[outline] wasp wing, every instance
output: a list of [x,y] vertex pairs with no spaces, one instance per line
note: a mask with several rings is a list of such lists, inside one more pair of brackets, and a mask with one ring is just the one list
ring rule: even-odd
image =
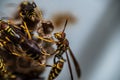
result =
[[74,63],[76,72],[77,72],[77,76],[80,77],[81,76],[81,72],[80,67],[76,59],[73,54],[72,50],[71,50],[69,46],[68,50],[70,54],[70,56],[71,56]]
[[68,63],[68,65],[71,77],[71,80],[73,80],[73,77],[72,70],[70,62],[67,51],[66,52],[66,56]]

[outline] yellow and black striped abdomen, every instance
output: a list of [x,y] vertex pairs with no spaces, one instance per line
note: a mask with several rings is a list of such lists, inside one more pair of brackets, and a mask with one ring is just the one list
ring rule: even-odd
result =
[[0,79],[1,80],[9,80],[10,79],[11,80],[16,78],[16,76],[12,74],[12,73],[7,70],[7,67],[4,62],[2,58],[0,56],[0,75],[2,79]]
[[61,60],[57,62],[56,62],[53,66],[51,70],[49,75],[48,80],[53,80],[54,79],[59,75],[63,68],[64,62],[65,61]]
[[2,58],[0,58],[0,72],[3,73],[7,71],[6,68],[5,64],[4,63]]

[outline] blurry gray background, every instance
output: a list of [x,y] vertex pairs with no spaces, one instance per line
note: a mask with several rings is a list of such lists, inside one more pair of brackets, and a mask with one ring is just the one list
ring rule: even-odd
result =
[[[120,15],[119,17],[120,11],[120,0],[70,0],[35,0],[35,1],[39,7],[45,11],[45,13],[44,18],[50,20],[52,15],[57,12],[65,12],[67,11],[71,13],[76,16],[78,20],[76,24],[72,25],[67,25],[71,27],[67,27],[66,31],[67,37],[70,43],[70,47],[71,47],[81,67],[82,73],[81,79],[79,80],[120,80],[120,22]],[[0,0],[0,16],[11,16],[11,12],[12,14],[16,9],[16,7],[6,7],[4,6],[8,3],[15,3],[19,4],[22,0]],[[70,80],[70,76],[67,64],[65,64],[64,68],[60,75],[56,80]],[[49,69],[47,70],[46,70],[43,76],[46,76],[46,80],[49,73]],[[73,69],[74,75],[75,80],[78,80],[74,69],[74,65],[72,65]]]

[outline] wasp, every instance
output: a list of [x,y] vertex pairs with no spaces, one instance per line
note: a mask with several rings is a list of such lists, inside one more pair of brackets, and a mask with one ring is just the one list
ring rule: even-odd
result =
[[39,45],[43,45],[41,46],[47,51],[45,52],[53,53],[51,52],[55,49],[51,46],[54,45],[48,42],[45,42],[37,38],[36,35],[37,35],[41,36],[45,38],[49,36],[50,36],[51,39],[51,33],[53,32],[54,28],[54,26],[52,22],[51,21],[47,21],[43,19],[42,13],[40,9],[39,10],[35,2],[33,0],[32,2],[28,1],[24,1],[20,4],[18,12],[20,19],[21,17],[22,23],[19,25],[23,33],[27,35],[28,39],[32,39],[38,43]]
[[65,37],[66,37],[66,34],[64,33],[67,23],[68,20],[66,20],[64,28],[62,32],[54,33],[55,38],[59,41],[56,41],[57,49],[55,52],[54,63],[55,66],[56,64],[55,68],[54,65],[51,70],[49,75],[48,80],[52,80],[56,78],[60,73],[63,67],[65,59],[64,61],[64,59],[62,55],[65,53],[66,53],[67,61],[68,59],[68,64],[71,76],[71,80],[73,80],[73,76],[71,66],[68,55],[67,50],[68,50],[73,60],[75,67],[78,77],[80,77],[81,72],[80,74],[80,68],[78,63],[74,56],[72,51],[71,50],[69,46],[69,42],[68,41]]
[[[0,58],[0,78],[3,80],[9,80],[7,79],[11,80],[15,80],[16,78],[17,77],[13,74],[11,73],[13,72],[8,71],[7,67],[4,60],[3,59],[1,55]],[[2,52],[2,54],[3,54],[3,53]]]
[[37,7],[35,3],[34,2],[30,3],[29,1],[23,1],[20,5],[19,9],[19,13],[18,13],[20,17],[20,19],[21,17],[23,21],[21,22],[24,23],[22,22],[26,22],[26,24],[29,28],[29,30],[34,30],[38,23],[39,23],[40,19],[40,17],[36,14],[35,9]]
[[[0,36],[4,38],[2,39],[5,40],[8,44],[8,42],[12,44],[13,45],[15,45],[15,47],[21,47],[24,52],[25,50],[25,53],[35,60],[37,60],[41,58],[43,58],[44,55],[41,49],[34,40],[28,40],[25,35],[20,32],[18,28],[17,30],[14,26],[14,25],[9,24],[3,21],[1,21],[1,27],[0,25],[1,30],[1,34],[6,36],[4,37],[5,36]],[[10,50],[9,46],[6,46],[9,44],[5,45],[5,47],[6,47]]]
[[39,10],[35,2],[34,1],[30,2],[28,1],[24,1],[20,4],[19,9],[18,13],[19,11],[18,15],[19,14],[20,18],[22,18],[22,22],[25,22],[28,28],[29,31],[30,29],[30,32],[36,30],[34,29],[38,29],[39,30],[41,26],[43,30],[42,29],[43,33],[48,34],[52,32],[54,28],[52,23],[50,22],[52,21],[44,21],[42,15],[41,10],[40,12],[40,8]]
[[[28,75],[30,77],[32,76],[28,74],[30,73],[28,72],[31,72],[36,76],[40,75],[37,73],[41,73],[44,70],[46,62],[46,56],[41,49],[34,40],[28,40],[28,38],[23,34],[22,34],[21,30],[18,29],[20,28],[12,24],[1,20],[0,25],[0,32],[1,30],[0,35],[1,33],[0,40],[1,44],[0,42],[1,49],[2,47],[4,51],[5,49],[5,54],[1,54],[3,58],[4,56],[5,58],[5,59],[7,66],[13,71],[11,72],[15,72]],[[8,58],[12,57],[11,58],[13,59],[8,60]]]
[[[8,50],[2,48],[2,47],[1,45],[0,54],[0,55],[2,59],[0,59],[1,64],[0,68],[1,74],[0,73],[1,77],[0,78],[3,80],[18,80],[15,78],[21,78],[23,80],[23,79],[25,80],[24,78],[28,79],[29,77],[29,80],[31,79],[38,78],[38,75],[44,70],[43,66],[42,66],[36,61],[34,61],[30,58],[23,56],[18,56],[11,54],[12,53]],[[32,74],[29,74],[30,73]]]
[[69,43],[67,39],[66,38],[66,34],[64,33],[68,20],[66,20],[63,31],[61,32],[54,33],[54,37],[58,40],[56,41],[52,39],[46,39],[39,36],[39,39],[41,39],[47,42],[51,42],[56,44],[57,45],[57,49],[55,50],[53,54],[51,54],[51,55],[55,54],[53,62],[54,64],[55,65],[51,66],[52,68],[49,74],[48,80],[53,80],[54,79],[59,75],[63,68],[64,62],[67,61],[63,58],[63,54],[66,53],[66,55],[68,63],[69,71],[70,69],[71,80],[73,80],[72,68],[71,67],[70,61],[68,55],[68,50],[75,66],[75,69],[77,73],[77,76],[80,77],[81,73],[80,67],[75,57],[74,56],[72,51],[70,47],[69,48]]

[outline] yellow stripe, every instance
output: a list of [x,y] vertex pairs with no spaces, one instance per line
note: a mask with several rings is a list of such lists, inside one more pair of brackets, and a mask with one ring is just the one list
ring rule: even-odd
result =
[[10,28],[6,31],[9,32],[11,31],[11,28]]
[[27,55],[31,57],[32,55],[33,54],[29,54]]
[[22,56],[20,54],[13,52],[12,53],[12,54],[18,56]]
[[3,47],[3,45],[0,41],[0,47]]
[[22,12],[19,13],[21,17],[23,17]]
[[[11,34],[11,35],[14,36],[13,32],[16,33],[10,28],[6,31]],[[12,32],[13,31],[13,32]]]
[[10,27],[8,26],[4,29],[6,30]]
[[55,75],[56,74],[52,73],[52,77],[55,77]]
[[0,60],[1,64],[0,62],[0,68],[4,67],[3,66],[2,60],[1,62]]
[[54,78],[51,76],[50,79],[51,80]]
[[58,70],[56,69],[55,68],[55,73],[58,74],[59,74]]
[[14,27],[20,29],[19,27],[14,25]]
[[6,40],[11,41],[8,37],[5,37]]
[[11,32],[10,31],[10,35],[14,36],[15,35]]

